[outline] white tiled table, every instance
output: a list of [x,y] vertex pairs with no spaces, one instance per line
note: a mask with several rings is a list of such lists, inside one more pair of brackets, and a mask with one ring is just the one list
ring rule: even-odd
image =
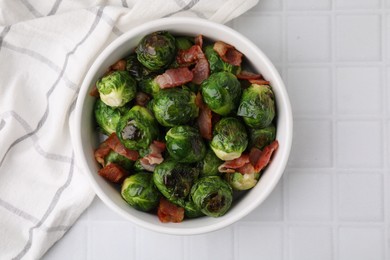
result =
[[294,136],[293,147],[289,163],[283,179],[265,203],[244,219],[229,227],[214,233],[199,236],[185,237],[158,234],[132,225],[113,213],[97,198],[77,223],[48,253],[44,259],[164,259],[177,260],[214,259],[321,260],[335,259],[346,260],[377,260],[390,259],[390,159],[390,135],[390,64],[390,0],[260,0],[260,4],[243,16],[233,21],[230,25],[253,40],[274,62],[286,83],[294,111]]

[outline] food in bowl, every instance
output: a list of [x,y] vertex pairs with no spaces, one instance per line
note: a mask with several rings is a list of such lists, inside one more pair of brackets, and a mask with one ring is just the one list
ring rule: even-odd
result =
[[133,53],[119,60],[108,68],[107,72],[96,81],[96,88],[90,93],[96,97],[94,116],[101,134],[106,136],[95,152],[96,161],[102,166],[98,173],[109,181],[117,184],[122,197],[129,205],[140,211],[156,212],[161,222],[181,222],[185,218],[193,218],[202,216],[219,217],[224,215],[230,208],[235,197],[252,188],[257,184],[279,144],[276,138],[276,107],[274,95],[270,82],[264,79],[260,73],[254,73],[245,68],[244,55],[233,46],[221,41],[212,41],[200,35],[193,37],[172,34],[168,31],[156,31],[143,37]]

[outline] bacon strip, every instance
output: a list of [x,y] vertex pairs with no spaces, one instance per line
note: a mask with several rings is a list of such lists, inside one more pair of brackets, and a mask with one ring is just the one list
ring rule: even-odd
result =
[[100,95],[97,88],[96,84],[95,84],[90,91],[89,94],[91,96],[98,98]]
[[160,75],[155,78],[155,82],[159,85],[161,89],[176,87],[192,81],[193,77],[193,72],[188,69],[188,67],[181,67],[179,68],[166,70],[165,73],[164,73]]
[[262,85],[269,85],[270,83],[269,81],[261,79],[250,79],[249,82],[253,84]]
[[262,75],[254,73],[247,71],[243,70],[238,74],[236,75],[238,79],[253,80],[258,79],[262,79]]
[[243,54],[235,49],[234,46],[233,46],[221,41],[218,41],[214,43],[213,49],[218,53],[222,60],[226,62],[235,66],[240,66],[242,61],[242,58]]
[[253,165],[256,172],[259,172],[267,166],[270,161],[272,155],[274,151],[278,149],[279,145],[278,141],[276,140],[270,144],[265,147],[264,147],[262,151],[256,148],[252,148],[249,155],[251,164]]
[[145,94],[147,93],[141,92],[137,92],[136,94],[135,101],[136,105],[137,105],[145,107],[147,103],[148,103],[150,99],[149,95]]
[[109,68],[110,71],[118,71],[116,70],[122,71],[126,70],[126,60],[122,59],[121,59],[116,62],[117,63],[112,64]]
[[103,166],[105,166],[105,157],[110,153],[111,149],[107,144],[108,143],[104,142],[99,145],[99,147],[95,150],[94,154],[96,161],[102,165]]
[[189,65],[195,63],[202,54],[204,55],[202,50],[200,46],[198,45],[194,45],[189,48],[190,49],[184,50],[179,50],[177,55],[176,60],[179,65]]
[[105,141],[107,145],[108,146],[114,151],[117,153],[122,155],[129,159],[134,161],[138,159],[139,155],[138,151],[131,150],[126,148],[120,141],[116,134],[117,133],[112,133]]
[[111,163],[107,165],[99,170],[98,173],[101,176],[105,178],[111,182],[115,183],[119,183],[123,181],[126,176],[126,172],[118,165],[114,163]]
[[200,110],[199,115],[197,119],[197,123],[199,128],[200,133],[202,137],[208,140],[212,140],[212,112],[209,107],[205,104],[203,102],[201,94],[199,92],[196,97],[195,101]]
[[192,82],[199,85],[206,79],[209,77],[210,73],[210,68],[209,63],[205,56],[203,55],[205,57],[198,59],[195,66],[192,70],[194,76]]
[[197,45],[201,47],[202,49],[203,45],[203,35],[200,34],[196,36],[195,39],[195,45]]
[[167,200],[161,197],[160,202],[158,208],[157,214],[160,221],[164,223],[172,222],[175,223],[179,223],[183,221],[184,217],[184,208],[179,207],[173,204]]
[[238,169],[249,163],[249,155],[247,154],[242,154],[239,158],[233,159],[235,160],[226,161],[218,167],[219,172],[232,173],[236,172],[236,169]]
[[[201,84],[204,80],[208,78],[210,74],[210,67],[207,59],[201,48],[202,43],[198,42],[200,43],[194,45],[190,48],[186,50],[180,50],[177,55],[176,60],[179,65],[185,66],[189,66],[195,63],[195,67],[192,69],[193,75],[192,82],[196,84]],[[199,39],[198,39],[198,41],[204,41]]]
[[155,140],[150,146],[149,148],[150,150],[149,154],[140,159],[141,166],[142,165],[145,169],[146,170],[151,171],[153,172],[156,166],[156,165],[161,164],[164,160],[164,159],[162,155],[166,147],[165,143]]

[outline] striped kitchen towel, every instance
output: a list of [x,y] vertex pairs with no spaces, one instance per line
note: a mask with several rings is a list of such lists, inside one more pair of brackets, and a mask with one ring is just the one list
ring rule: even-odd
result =
[[156,18],[171,16],[193,16],[224,23],[238,16],[257,4],[257,0],[166,0],[162,1],[140,0],[83,0],[48,0],[44,1],[18,0],[2,0],[0,4],[0,193],[0,259],[38,259],[59,239],[61,238],[92,201],[94,194],[77,165],[70,139],[70,122],[80,86],[89,67],[100,52],[112,41],[130,28]]

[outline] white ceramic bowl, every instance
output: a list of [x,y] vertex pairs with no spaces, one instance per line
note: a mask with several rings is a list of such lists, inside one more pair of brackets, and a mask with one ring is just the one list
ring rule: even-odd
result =
[[[165,18],[143,24],[125,33],[110,44],[99,56],[88,71],[80,91],[76,106],[73,139],[73,143],[78,162],[88,177],[91,184],[96,193],[107,206],[130,221],[142,227],[159,232],[170,234],[183,235],[200,234],[216,230],[227,226],[244,217],[262,203],[275,187],[283,174],[289,155],[292,139],[292,116],[289,99],[284,85],[279,74],[265,54],[249,40],[229,27],[200,19],[188,18]],[[187,219],[181,223],[161,223],[156,215],[138,211],[129,206],[121,197],[120,192],[105,180],[97,174],[99,167],[94,158],[94,150],[98,145],[98,140],[93,120],[93,106],[95,99],[88,94],[93,85],[104,73],[108,67],[119,59],[131,53],[144,35],[161,30],[166,30],[176,34],[193,36],[201,34],[212,40],[221,40],[234,46],[243,53],[255,71],[260,73],[271,83],[275,96],[277,108],[277,139],[279,143],[279,147],[272,160],[257,185],[244,196],[234,203],[230,210],[223,216],[218,218],[204,217],[193,219]]]

